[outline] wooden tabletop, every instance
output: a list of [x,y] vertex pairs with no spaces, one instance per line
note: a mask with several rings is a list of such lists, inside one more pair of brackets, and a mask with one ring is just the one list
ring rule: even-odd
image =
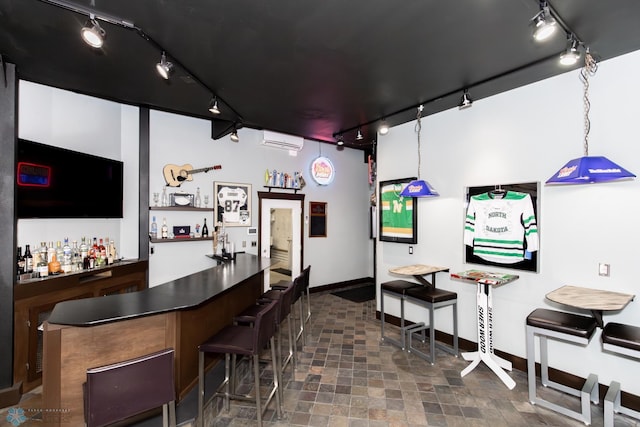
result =
[[395,274],[416,276],[420,275],[433,274],[433,273],[449,271],[449,268],[445,267],[430,266],[428,265],[414,264],[416,265],[411,265],[392,268],[388,271]]
[[581,287],[577,286],[566,285],[547,294],[545,297],[554,302],[582,309],[608,311],[614,311],[623,309],[628,303],[634,299],[635,295],[611,291]]

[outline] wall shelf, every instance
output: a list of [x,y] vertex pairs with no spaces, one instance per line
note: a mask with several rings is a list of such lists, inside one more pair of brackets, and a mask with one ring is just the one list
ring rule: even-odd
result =
[[272,188],[274,190],[286,190],[293,191],[295,195],[297,192],[303,190],[300,188],[283,187],[275,186],[265,186],[263,187],[268,189],[268,192],[271,192]]
[[196,211],[209,212],[213,212],[213,207],[209,208],[205,207],[179,206],[174,206],[160,207],[152,206],[148,208],[151,211]]
[[170,238],[164,239],[150,239],[151,243],[161,243],[182,242],[207,241],[209,241],[213,240],[213,236],[208,236],[210,237],[188,238],[178,238],[168,239]]

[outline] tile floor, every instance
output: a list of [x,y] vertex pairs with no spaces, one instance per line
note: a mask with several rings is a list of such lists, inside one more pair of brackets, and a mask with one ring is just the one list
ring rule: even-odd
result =
[[[283,418],[277,418],[272,404],[265,415],[265,426],[371,427],[438,426],[583,426],[584,424],[540,407],[533,406],[528,402],[526,374],[515,370],[510,374],[517,384],[515,390],[508,390],[493,373],[481,365],[464,378],[460,378],[460,372],[468,363],[438,350],[436,364],[432,366],[425,361],[394,346],[380,342],[379,320],[375,319],[376,302],[354,303],[327,293],[311,294],[312,315],[307,334],[307,344],[299,354],[299,362],[294,376],[288,368],[284,380]],[[233,402],[229,412],[213,413],[220,405],[217,398],[207,411],[206,425],[218,427],[257,426],[255,407],[244,402]],[[577,409],[577,398],[562,396],[552,390],[542,390],[543,395],[552,399],[564,399]],[[592,426],[603,426],[602,406],[592,405]],[[627,417],[616,415],[616,426],[640,426],[637,422]],[[11,426],[7,419],[7,409],[0,410],[0,426]],[[265,386],[273,375],[268,366],[262,377]],[[46,425],[32,418],[21,426]],[[389,325],[389,334],[399,329]],[[192,422],[185,422],[182,427],[190,426]],[[37,392],[33,400],[38,404]]]
[[[463,379],[459,373],[469,363],[438,350],[436,365],[430,365],[425,361],[394,346],[380,341],[380,323],[375,317],[376,302],[354,303],[327,293],[311,294],[312,315],[307,334],[307,344],[299,355],[300,360],[294,376],[287,369],[284,380],[283,418],[278,419],[272,405],[265,415],[265,426],[367,427],[436,426],[583,426],[584,424],[543,408],[531,405],[528,401],[526,373],[515,370],[510,374],[517,384],[514,390],[508,390],[498,378],[482,364]],[[220,412],[215,418],[206,420],[213,426],[255,426],[255,407],[239,402],[233,402],[229,412]],[[575,409],[579,408],[578,399],[548,390],[542,390],[540,394],[549,399],[564,399]],[[602,406],[592,405],[592,426],[603,426]],[[616,426],[640,426],[633,419],[616,415]],[[266,372],[263,379],[269,381],[273,372]],[[390,325],[390,334],[399,329]]]

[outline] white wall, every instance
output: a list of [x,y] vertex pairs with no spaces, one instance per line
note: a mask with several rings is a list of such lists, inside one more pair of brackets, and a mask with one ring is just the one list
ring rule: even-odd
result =
[[[422,119],[422,178],[427,180],[442,194],[439,198],[419,200],[419,241],[413,255],[408,255],[407,244],[378,243],[378,283],[392,279],[388,268],[415,263],[446,266],[455,272],[473,268],[509,272],[514,271],[464,263],[463,241],[464,187],[537,181],[542,183],[538,223],[540,234],[540,273],[518,272],[520,279],[494,291],[494,340],[496,348],[521,357],[525,356],[525,318],[533,309],[541,307],[571,311],[566,307],[553,306],[544,298],[548,292],[567,284],[640,294],[636,271],[637,212],[640,208],[640,180],[576,186],[545,186],[544,182],[569,160],[584,155],[582,86],[576,70],[556,77],[489,98],[476,101],[472,108],[460,111],[456,108]],[[637,121],[640,116],[640,107],[633,95],[640,92],[640,83],[635,72],[640,66],[640,51],[600,63],[597,73],[590,80],[591,122],[588,154],[605,156],[634,173],[640,173],[640,150],[637,139]],[[600,383],[608,384],[611,379],[623,380],[625,390],[640,395],[640,383],[627,381],[630,372],[638,372],[638,362],[602,353],[599,331],[586,349],[567,344],[550,344],[550,362],[553,367],[584,377],[593,372],[598,374]],[[378,139],[378,178],[382,180],[406,177],[417,174],[417,140],[413,122],[392,128],[388,135]],[[475,286],[456,281],[441,273],[438,277],[438,286],[458,293],[459,334],[463,338],[476,341]],[[605,314],[605,320],[640,325],[640,308],[637,300],[619,313]],[[436,328],[451,333],[451,312],[447,308],[436,311]],[[611,263],[611,277],[598,277],[598,262]],[[415,321],[424,319],[426,312],[413,308],[408,310],[408,319]],[[399,315],[398,305],[386,304],[394,315]]]
[[[308,201],[324,201],[328,203],[328,237],[309,239],[307,220],[304,226],[304,266],[312,264],[311,287],[373,276],[372,248],[367,223],[369,191],[366,165],[361,151],[348,149],[338,152],[333,146],[305,140],[305,148],[294,158],[285,151],[264,147],[260,144],[262,133],[251,129],[240,129],[240,143],[233,143],[228,138],[212,141],[209,121],[152,110],[150,118],[150,192],[160,192],[165,185],[162,171],[165,164],[191,164],[195,169],[221,164],[223,169],[193,175],[193,181],[184,183],[177,191],[195,193],[197,187],[212,199],[214,181],[247,183],[252,185],[252,226],[258,227],[258,206],[257,191],[265,191],[264,174],[266,169],[290,172],[302,171],[306,181],[304,215],[308,216]],[[139,112],[137,108],[27,82],[21,80],[19,98],[19,137],[47,144],[124,161],[124,219],[31,219],[18,221],[18,245],[38,246],[40,241],[79,240],[82,236],[115,238],[120,255],[126,258],[138,258],[139,184],[137,180],[139,156]],[[204,255],[212,252],[211,241],[153,244],[154,254],[150,256],[150,286],[156,285],[213,266],[213,261]],[[310,179],[309,164],[321,152],[332,160],[336,169],[336,178],[330,186],[321,187]],[[191,212],[150,211],[160,223],[165,216],[169,226],[202,224],[204,216]],[[251,241],[258,238],[247,235],[247,227],[229,227],[229,233],[238,250],[242,250],[242,240],[247,242],[246,252],[257,254],[257,247],[251,248]],[[213,232],[213,215],[209,214],[207,220],[209,231]],[[78,170],[80,180],[83,172],[82,165],[68,165]]]

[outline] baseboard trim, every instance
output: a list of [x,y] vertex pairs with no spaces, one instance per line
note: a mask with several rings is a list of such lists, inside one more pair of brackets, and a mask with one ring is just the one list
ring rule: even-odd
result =
[[309,288],[309,293],[316,293],[330,291],[334,291],[340,289],[344,289],[367,283],[375,283],[373,277],[364,277],[362,278],[356,279],[319,286]]
[[[587,379],[556,369],[549,367],[549,379],[569,387],[580,390]],[[494,349],[495,354],[504,359],[512,363],[512,367],[522,372],[527,372],[527,359]],[[640,411],[640,396],[622,391],[622,405],[636,411]],[[460,351],[477,351],[477,343],[473,341],[467,340],[459,337],[458,341]],[[435,335],[436,340],[449,345],[453,345],[453,335],[436,330]],[[400,327],[400,318],[389,314],[385,312],[385,322]],[[599,406],[603,406],[604,398],[608,389],[608,385],[599,384],[600,401]],[[540,378],[540,364],[536,362],[536,376]],[[376,319],[380,320],[381,316],[380,311],[376,311]],[[414,322],[404,320],[407,326],[414,324]]]
[[4,408],[8,407],[13,406],[19,403],[22,395],[22,382],[20,382],[15,384],[11,387],[0,390],[0,408]]

